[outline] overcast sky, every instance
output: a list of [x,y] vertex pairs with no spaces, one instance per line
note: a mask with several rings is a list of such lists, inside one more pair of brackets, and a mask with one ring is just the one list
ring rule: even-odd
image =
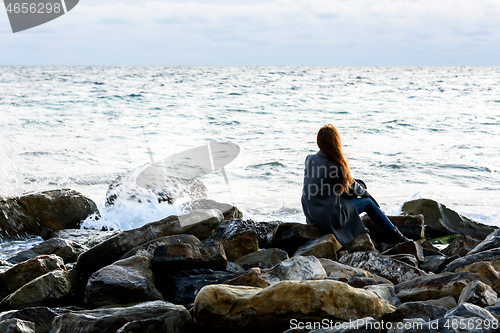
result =
[[60,18],[22,33],[12,34],[5,7],[0,8],[0,65],[18,64],[29,65],[47,64],[58,65],[280,65],[500,65],[500,0],[278,0],[274,1],[258,0],[196,0],[192,1],[178,0],[148,1],[132,0],[81,0],[75,8]]

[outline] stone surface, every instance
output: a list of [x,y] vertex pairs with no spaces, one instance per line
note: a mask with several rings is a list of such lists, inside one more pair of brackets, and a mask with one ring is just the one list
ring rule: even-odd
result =
[[442,236],[455,234],[468,235],[474,238],[481,240],[485,239],[490,233],[497,229],[496,227],[488,226],[474,221],[460,214],[433,200],[427,199],[418,199],[410,201],[404,203],[402,207],[402,213],[413,215],[420,214],[424,215],[425,225],[425,230],[428,237],[433,238]]
[[119,329],[116,333],[156,333],[160,332],[177,333],[186,333],[191,332],[191,327],[192,323],[191,316],[184,306],[176,305],[169,309],[165,314],[158,317],[132,321],[126,324]]
[[411,254],[412,255],[420,262],[424,261],[424,257],[423,250],[422,246],[418,243],[414,241],[409,241],[411,242],[407,242],[398,244],[390,249],[383,252],[382,254],[385,255],[407,254]]
[[457,301],[463,289],[469,283],[473,281],[478,280],[488,284],[489,282],[484,278],[477,274],[466,272],[460,272],[458,273],[442,273],[435,275],[424,276],[396,285],[396,293],[398,297],[402,302],[415,301],[423,301],[431,299],[438,299],[444,297],[453,296]]
[[[367,286],[386,284],[394,285],[390,281],[381,277],[374,275],[374,277],[373,278],[365,277],[354,277],[346,279],[332,279],[338,281],[345,282],[351,286],[357,288],[363,288]],[[331,279],[333,278],[328,278]]]
[[104,267],[91,275],[86,286],[84,302],[87,307],[93,308],[110,305],[135,303],[158,300],[162,300],[163,296],[155,287],[150,261],[146,257],[134,256],[116,262],[110,265]]
[[418,261],[414,255],[408,254],[395,254],[391,255],[386,255],[386,257],[393,259],[398,260],[411,266],[415,267],[419,267],[418,262]]
[[237,259],[235,263],[245,268],[253,267],[270,268],[278,264],[282,261],[288,259],[288,253],[280,249],[274,248],[268,249],[260,249],[260,250],[244,256]]
[[9,270],[0,275],[0,298],[4,297],[18,289],[27,283],[51,271],[58,270],[66,270],[64,263],[61,258],[55,255],[42,255],[11,267]]
[[448,264],[447,265],[444,271],[449,272],[453,272],[459,269],[470,265],[477,262],[484,261],[496,261],[500,260],[500,248],[496,248],[498,249],[493,249],[477,253],[460,258],[458,258]]
[[178,216],[173,215],[161,220],[149,223],[139,228],[125,231],[109,239],[80,255],[75,268],[79,275],[84,280],[97,270],[118,260],[125,254],[132,249],[149,241],[165,236],[177,234],[192,234],[201,239],[209,237],[222,221],[222,215],[220,211],[216,210],[201,210],[190,212],[189,214]]
[[449,296],[441,298],[422,301],[421,300],[422,303],[431,305],[440,306],[446,309],[447,310],[449,310],[457,306],[457,302],[454,297],[450,296]]
[[0,199],[0,236],[12,236],[28,234],[33,234],[40,235],[44,227],[52,230],[52,231],[79,227],[82,220],[93,214],[100,214],[94,202],[75,191],[67,189],[60,189],[25,195],[16,198]]
[[175,305],[164,301],[153,301],[142,303],[129,307],[120,307],[78,311],[64,314],[55,318],[52,324],[51,333],[114,333],[126,324],[133,321],[159,317],[172,310],[179,309],[179,305]]
[[369,251],[378,252],[373,241],[368,233],[363,233],[350,241],[342,248],[344,249],[350,253],[359,251],[366,252],[364,251]]
[[0,313],[0,322],[9,319],[18,319],[27,321],[35,323],[35,333],[48,333],[50,329],[53,319],[62,314],[70,312],[69,310],[57,309],[54,310],[46,307],[30,307],[19,310],[14,310],[6,312]]
[[493,265],[489,262],[480,261],[482,262],[477,262],[465,267],[459,269],[456,271],[467,271],[472,273],[476,273],[480,275],[490,281],[491,285],[496,292],[500,292],[500,275],[496,269],[492,266]]
[[31,306],[45,305],[49,306],[67,303],[66,299],[71,296],[71,281],[68,272],[63,270],[54,270],[39,277],[31,281],[20,288],[13,293],[3,299],[0,303],[0,307],[6,309],[19,309]]
[[121,259],[125,259],[135,255],[146,257],[151,260],[154,256],[154,252],[157,247],[171,245],[187,244],[193,246],[200,246],[203,244],[199,239],[192,235],[186,234],[180,234],[178,235],[164,236],[143,244],[132,249],[122,256]]
[[[407,215],[405,216],[388,216],[389,220],[407,237],[414,240],[419,240],[424,238],[424,215]],[[381,242],[386,243],[390,241],[387,237],[387,231],[379,226],[375,223],[366,215],[362,219],[363,224],[370,230],[370,234],[373,240],[378,243]]]
[[397,307],[401,303],[399,299],[397,297],[395,291],[394,285],[390,284],[379,284],[375,285],[372,285],[364,286],[363,289],[370,291],[374,293],[381,299],[385,301],[389,304]]
[[326,279],[327,275],[321,263],[316,257],[312,256],[302,257],[304,256],[298,256],[283,261],[272,268],[262,272],[261,277],[269,282],[271,285],[283,280],[294,281],[317,280]]
[[382,317],[383,321],[396,322],[401,322],[405,319],[418,318],[424,319],[426,321],[434,320],[439,318],[444,317],[447,311],[444,307],[422,303],[423,302],[408,302],[404,303],[397,307],[396,311],[386,314]]
[[279,248],[287,252],[291,257],[296,252],[298,248],[307,242],[322,237],[323,235],[322,231],[314,224],[290,223],[280,223],[274,230],[269,245],[269,247]]
[[381,276],[389,280],[393,283],[396,284],[414,279],[419,277],[428,275],[424,271],[397,260],[392,259],[372,252],[354,252],[346,255],[340,258],[339,262],[350,266],[364,269],[369,271],[374,274]]
[[60,238],[68,240],[73,242],[78,243],[90,249],[91,248],[122,232],[121,230],[104,231],[100,230],[88,229],[66,229],[64,230],[55,231],[51,236],[51,238]]
[[236,207],[229,204],[216,202],[216,201],[208,199],[196,199],[198,200],[193,200],[184,204],[183,209],[187,212],[194,210],[207,209],[216,209],[221,211],[224,217],[224,220],[231,220],[240,219],[243,217],[243,213]]
[[9,262],[15,264],[34,258],[41,255],[47,255],[54,254],[62,258],[65,263],[75,262],[79,255],[89,249],[88,248],[77,243],[67,240],[59,238],[52,238],[42,243],[27,250],[23,251],[12,257],[8,259]]
[[273,232],[277,226],[283,222],[277,221],[261,222],[257,222],[253,220],[246,220],[236,219],[234,220],[224,220],[214,232],[210,239],[218,240],[221,241],[229,239],[235,234],[247,230],[252,230],[256,232],[260,249],[270,247],[269,243],[272,237]]
[[425,271],[426,272],[439,273],[445,269],[446,265],[450,262],[449,258],[443,255],[433,255],[429,256],[426,256],[424,260],[424,261],[419,264],[419,268]]
[[3,333],[35,333],[35,324],[32,322],[19,319],[15,318],[11,319],[10,319],[3,321],[0,322],[0,332]]
[[479,240],[475,239],[470,236],[466,235],[462,235],[455,239],[444,249],[441,252],[447,256],[459,255],[461,257],[465,256],[469,252],[477,246],[480,242]]
[[353,288],[344,283],[330,280],[322,280],[320,281],[283,281],[263,289],[248,287],[221,285],[215,285],[204,287],[199,293],[196,298],[193,312],[198,331],[208,330],[230,332],[281,332],[290,328],[290,320],[322,320],[326,318],[346,320],[355,320],[370,316],[378,320],[386,313],[394,311],[394,307],[388,304],[373,293],[362,289]]
[[319,260],[325,270],[327,277],[332,279],[339,280],[346,282],[347,279],[355,277],[361,277],[374,278],[381,281],[383,283],[393,283],[388,280],[384,278],[377,276],[366,270],[359,268],[354,267],[347,265],[328,259],[320,258]]
[[260,268],[251,268],[248,272],[237,277],[236,278],[225,281],[224,284],[241,286],[245,286],[263,288],[267,287],[271,284],[267,280],[261,277],[262,272]]
[[458,300],[458,304],[469,303],[477,305],[481,307],[490,306],[494,306],[497,301],[497,294],[492,288],[492,287],[480,281],[472,281],[463,289]]
[[308,241],[303,245],[298,248],[292,256],[308,256],[312,255],[319,259],[320,258],[324,258],[328,259],[337,260],[337,252],[342,246],[335,237],[334,235],[329,234],[313,240]]
[[467,318],[472,317],[478,317],[484,319],[484,320],[495,321],[496,319],[489,311],[482,308],[476,305],[468,303],[463,303],[454,308],[448,311],[445,315],[445,317],[450,317],[454,316]]
[[[497,229],[491,233],[481,242],[472,248],[467,254],[470,255],[496,248],[500,247],[500,229]],[[472,246],[474,243],[469,244]]]
[[255,252],[259,250],[258,237],[257,233],[253,230],[248,229],[237,233],[233,235],[228,239],[222,241],[227,258],[230,261],[234,261],[239,258],[245,255]]

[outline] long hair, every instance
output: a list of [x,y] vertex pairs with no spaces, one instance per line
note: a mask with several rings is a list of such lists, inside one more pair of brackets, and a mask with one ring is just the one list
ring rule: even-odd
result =
[[339,134],[337,130],[331,123],[320,128],[317,135],[317,144],[321,151],[327,156],[328,160],[334,162],[340,166],[343,175],[342,184],[343,193],[347,192],[352,186],[353,180],[347,160],[344,155],[342,149],[341,139]]

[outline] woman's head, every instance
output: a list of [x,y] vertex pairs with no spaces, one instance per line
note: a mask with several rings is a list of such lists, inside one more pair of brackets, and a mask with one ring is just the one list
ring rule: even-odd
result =
[[339,165],[342,169],[343,178],[342,185],[345,193],[351,188],[353,180],[350,171],[347,161],[344,155],[342,150],[342,146],[340,136],[336,128],[332,124],[328,124],[320,128],[317,135],[317,144],[321,151],[326,155],[328,159],[334,162]]

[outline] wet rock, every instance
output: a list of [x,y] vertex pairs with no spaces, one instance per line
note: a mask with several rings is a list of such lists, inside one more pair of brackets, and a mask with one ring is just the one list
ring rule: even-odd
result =
[[418,262],[418,261],[414,255],[408,254],[394,254],[392,255],[385,255],[389,258],[401,261],[411,266],[415,267],[419,267]]
[[418,199],[410,201],[404,203],[402,207],[402,212],[405,214],[412,214],[410,215],[420,214],[424,215],[426,234],[432,238],[443,236],[456,234],[467,235],[480,240],[484,239],[492,232],[498,228],[489,226],[474,221],[460,214],[433,200],[427,199]]
[[[426,240],[426,241],[421,242],[420,244],[422,247],[424,252],[424,256],[440,254],[442,254],[438,248],[433,245],[433,244]],[[432,252],[425,252],[426,250]],[[434,253],[434,252],[438,252],[439,253]]]
[[165,314],[158,317],[132,321],[126,324],[119,329],[116,333],[156,333],[160,332],[177,333],[187,333],[191,331],[191,316],[184,306],[176,305],[171,307]]
[[152,270],[149,260],[145,257],[138,256],[134,256],[129,258],[118,261],[111,265],[106,266],[91,275],[85,289],[85,296],[84,301],[86,306],[92,308],[110,305],[136,303],[163,299],[161,293],[155,288]]
[[376,294],[379,298],[383,300],[389,304],[396,307],[401,304],[400,300],[397,297],[395,291],[394,285],[390,284],[375,284],[377,285],[372,285],[364,286],[363,289],[370,291]]
[[328,234],[330,235],[325,235],[317,239],[311,240],[307,242],[303,245],[298,248],[293,255],[294,257],[299,256],[309,256],[311,255],[317,258],[324,258],[328,259],[337,260],[337,252],[342,246],[335,237],[334,235]]
[[207,190],[203,182],[196,178],[190,179],[184,179],[167,176],[164,177],[164,183],[151,190],[142,187],[137,184],[135,175],[120,176],[111,182],[106,193],[106,197],[105,206],[111,206],[126,201],[130,201],[139,203],[159,202],[157,203],[166,202],[172,204],[181,197],[188,197],[194,199],[201,198],[207,198]]
[[263,288],[267,287],[271,284],[268,281],[261,277],[262,272],[260,268],[251,268],[248,272],[237,277],[236,278],[225,281],[224,284],[240,286],[245,286]]
[[[404,216],[388,216],[389,219],[405,236],[414,240],[419,240],[425,237],[424,230],[424,215],[406,215]],[[362,219],[363,224],[370,230],[370,234],[373,240],[378,243],[381,242],[387,243],[389,241],[387,238],[387,231],[379,226],[375,223],[366,215]]]
[[500,275],[496,269],[492,265],[490,262],[485,262],[481,261],[459,269],[456,271],[467,271],[472,273],[476,273],[480,275],[490,281],[491,285],[495,291],[500,292]]
[[94,202],[75,191],[67,189],[61,189],[25,195],[16,198],[0,199],[0,236],[12,236],[28,234],[40,235],[44,227],[49,228],[53,231],[72,228],[78,228],[82,220],[93,214],[100,214]]
[[269,247],[269,242],[272,237],[272,234],[276,227],[283,222],[278,221],[262,222],[257,222],[253,220],[246,220],[236,219],[234,220],[226,220],[222,222],[219,226],[209,238],[220,241],[226,240],[231,238],[235,234],[247,230],[251,230],[256,231],[259,245],[259,248],[264,248]]
[[314,224],[290,223],[280,223],[275,229],[272,234],[271,240],[269,243],[269,247],[279,248],[287,252],[291,257],[295,253],[300,246],[304,245],[308,241],[317,239],[323,236],[322,231]]
[[0,303],[0,307],[6,309],[19,309],[32,306],[45,305],[47,306],[63,304],[68,302],[68,299],[71,295],[71,280],[67,271],[63,270],[54,270],[39,277],[31,281],[20,288],[13,293],[3,299]]
[[462,272],[458,273],[440,273],[440,274],[424,276],[396,285],[396,293],[398,297],[402,302],[415,301],[423,301],[431,299],[437,299],[449,296],[454,297],[457,301],[464,287],[471,282],[477,280],[481,281],[487,284],[489,283],[486,279],[477,274],[466,272]]
[[226,271],[233,273],[239,274],[243,274],[247,271],[240,266],[232,262],[228,261],[227,264]]
[[408,302],[404,303],[397,307],[396,311],[386,314],[382,317],[383,321],[396,322],[401,322],[405,319],[418,318],[424,319],[426,321],[434,320],[439,318],[444,317],[447,311],[444,307],[426,304],[421,302]]
[[290,328],[291,320],[301,321],[320,321],[326,318],[346,320],[355,320],[370,316],[379,320],[383,314],[394,311],[394,307],[388,304],[373,293],[362,289],[353,288],[344,283],[330,280],[321,280],[319,281],[283,281],[263,289],[239,286],[215,285],[205,287],[201,290],[196,298],[193,312],[198,331],[207,330],[230,332],[281,332]]
[[462,303],[455,308],[448,311],[445,315],[445,317],[452,317],[452,316],[468,318],[473,317],[478,317],[491,322],[497,320],[489,311],[482,308],[476,305],[468,303]]
[[429,256],[426,256],[423,262],[418,267],[426,272],[439,273],[445,269],[446,265],[450,262],[449,258],[443,255],[433,255]]
[[[491,233],[481,242],[472,248],[467,254],[470,255],[486,251],[492,249],[499,248],[500,246],[500,229],[497,229]],[[471,244],[470,248],[475,243],[471,243]]]
[[33,322],[35,326],[35,333],[48,333],[50,329],[53,319],[58,316],[69,311],[60,309],[55,310],[45,307],[29,307],[19,310],[14,310],[2,313],[0,313],[0,322],[9,319],[18,319]]
[[414,241],[411,241],[407,242],[398,244],[392,248],[382,253],[384,255],[409,254],[413,255],[419,262],[425,261],[424,260],[424,258],[423,249],[421,245]]
[[363,269],[354,267],[337,262],[332,260],[320,258],[319,260],[325,270],[328,278],[345,282],[347,282],[347,278],[348,279],[356,277],[365,278],[371,278],[376,280],[382,283],[393,283],[388,280],[382,277],[375,275],[368,271]]
[[89,249],[77,243],[71,241],[58,238],[53,238],[44,242],[25,251],[23,251],[12,257],[8,259],[9,262],[15,264],[34,258],[41,255],[48,255],[53,254],[58,256],[62,258],[65,263],[75,262],[79,255]]
[[146,319],[159,317],[172,310],[179,309],[179,306],[163,301],[151,301],[128,307],[119,307],[89,310],[77,311],[61,315],[55,318],[52,324],[51,333],[108,333],[115,332],[129,322]]
[[378,252],[369,234],[367,233],[363,233],[352,240],[346,244],[345,243],[344,249],[348,251],[350,253],[359,251],[366,252],[364,251],[369,251]]
[[448,264],[447,265],[444,271],[449,272],[453,272],[459,269],[470,265],[477,262],[484,261],[496,261],[500,260],[500,248],[496,248],[498,249],[493,249],[473,254],[460,258],[458,258]]
[[7,319],[9,320],[1,321],[0,324],[0,332],[5,333],[35,333],[35,324],[32,322],[19,319]]
[[150,260],[154,257],[154,253],[155,249],[161,246],[176,245],[183,244],[187,244],[196,247],[202,246],[202,243],[199,239],[192,235],[186,234],[181,234],[179,235],[174,235],[161,237],[151,241],[143,244],[134,248],[120,258],[123,259],[131,257],[135,255],[146,257]]
[[273,248],[268,249],[260,249],[260,250],[244,256],[237,259],[235,263],[243,267],[243,268],[252,267],[270,268],[278,264],[282,261],[288,259],[288,254],[284,251],[279,249]]
[[194,210],[207,209],[216,209],[221,211],[224,217],[224,220],[232,220],[239,219],[243,218],[243,213],[236,207],[229,204],[216,202],[216,201],[208,199],[198,199],[188,202],[183,205],[183,209],[187,212]]
[[58,270],[66,270],[63,260],[59,257],[55,255],[42,255],[11,267],[9,270],[0,275],[0,298],[4,297],[18,289],[29,282],[51,271]]
[[497,298],[497,294],[492,288],[492,287],[480,281],[472,281],[463,289],[458,300],[458,304],[469,303],[477,305],[481,307],[492,306],[496,304]]
[[271,285],[280,281],[286,280],[291,281],[319,280],[327,278],[326,272],[318,259],[313,256],[301,257],[303,256],[298,256],[282,261],[274,267],[263,272],[261,277],[268,281]]
[[421,302],[421,303],[438,306],[445,308],[447,310],[449,310],[457,306],[457,302],[454,297],[450,296],[449,296],[441,298],[422,301]]
[[94,272],[103,267],[113,263],[118,260],[125,254],[132,249],[145,243],[164,236],[179,234],[192,234],[200,239],[205,238],[212,234],[222,220],[222,215],[220,211],[216,210],[202,210],[190,212],[189,214],[178,216],[173,215],[159,221],[149,223],[139,228],[125,231],[111,238],[80,255],[75,268],[79,275],[84,280]]
[[239,274],[222,271],[216,271],[208,269],[196,269],[176,272],[160,280],[158,278],[157,288],[161,291],[165,298],[167,300],[177,304],[187,305],[193,303],[198,292],[205,286],[215,284],[222,284],[229,280],[236,278]]
[[397,260],[392,259],[372,252],[356,252],[345,255],[339,261],[339,262],[350,266],[364,269],[369,271],[374,274],[381,276],[389,280],[393,283],[396,284],[414,279],[419,277],[428,275],[424,271]]
[[66,229],[64,230],[55,231],[51,236],[53,238],[59,238],[68,240],[82,245],[90,249],[95,246],[120,233],[121,233],[121,230],[104,231],[100,230],[88,229]]
[[475,239],[470,236],[466,235],[462,235],[455,239],[443,250],[441,252],[447,256],[459,255],[461,257],[465,256],[469,252],[477,246],[480,242],[479,240]]
[[384,284],[388,284],[392,285],[392,282],[389,281],[381,277],[379,277],[375,275],[375,278],[363,277],[354,277],[346,279],[340,279],[328,278],[346,283],[353,287],[358,288],[363,288],[367,286],[379,285]]
[[259,250],[258,238],[257,233],[253,230],[247,230],[236,233],[228,239],[222,241],[227,258],[230,261],[234,261],[239,258],[245,255],[255,252]]

